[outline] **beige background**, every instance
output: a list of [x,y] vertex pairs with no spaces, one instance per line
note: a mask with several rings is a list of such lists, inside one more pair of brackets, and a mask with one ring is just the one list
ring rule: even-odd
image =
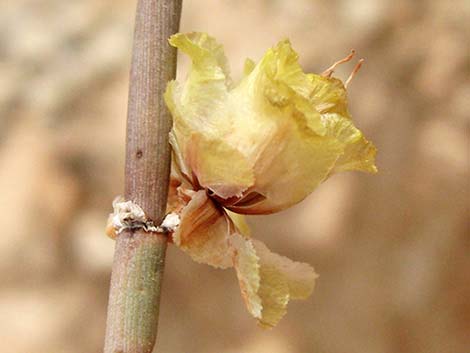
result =
[[[291,303],[287,317],[272,331],[262,331],[245,311],[233,271],[220,271],[195,263],[173,246],[168,250],[157,353],[397,353],[464,353],[470,348],[469,161],[470,61],[468,47],[470,12],[469,1],[342,0],[252,1],[185,1],[181,29],[207,31],[225,45],[235,79],[240,76],[245,57],[259,58],[266,49],[285,37],[290,38],[306,71],[321,71],[354,47],[367,62],[350,87],[351,110],[359,128],[378,146],[378,176],[355,173],[337,174],[300,205],[276,215],[250,218],[254,234],[276,251],[314,265],[320,276],[315,294],[307,301]],[[0,344],[2,352],[68,353],[101,352],[113,242],[105,237],[102,230],[114,196],[122,192],[125,121],[129,64],[135,1],[87,0],[0,1],[0,230]],[[339,77],[346,78],[351,65],[338,70]]]

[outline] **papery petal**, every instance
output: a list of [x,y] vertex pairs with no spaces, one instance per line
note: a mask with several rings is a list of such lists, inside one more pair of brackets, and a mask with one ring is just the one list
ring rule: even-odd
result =
[[[247,213],[269,213],[279,211],[300,201],[309,194],[325,179],[334,172],[349,170],[360,170],[370,172],[377,172],[374,164],[376,149],[351,122],[347,106],[347,92],[342,82],[338,79],[312,74],[304,74],[298,63],[297,55],[292,49],[288,41],[283,41],[269,51],[255,69],[248,65],[250,73],[234,91],[263,92],[262,95],[254,93],[250,102],[259,101],[251,107],[255,112],[259,109],[272,118],[276,118],[276,113],[271,110],[269,105],[280,108],[285,121],[278,118],[276,128],[272,128],[268,122],[264,121],[264,136],[269,136],[270,140],[266,145],[258,141],[259,151],[254,167],[256,183],[249,191],[263,195],[264,201],[254,204],[246,204],[244,199],[240,200],[241,204],[233,203],[227,206],[234,212]],[[263,104],[262,96],[266,97],[270,104]]]
[[241,234],[246,237],[250,237],[251,235],[251,230],[247,222],[246,223],[246,218],[244,215],[232,212],[229,210],[225,210],[227,215],[229,218],[233,223],[236,229]]
[[223,198],[229,198],[233,196],[241,196],[243,192],[254,183],[254,175],[251,167],[244,155],[238,150],[219,138],[210,139],[201,133],[193,133],[187,145],[186,158],[188,163],[197,179],[198,184]]
[[[292,49],[288,41],[282,41],[277,47],[270,49],[256,66],[248,60],[246,72],[250,72],[237,87],[229,91],[225,81],[225,60],[219,60],[223,52],[213,39],[203,34],[193,34],[173,36],[170,43],[189,54],[193,63],[189,77],[185,84],[170,83],[166,95],[167,104],[174,118],[174,125],[172,133],[172,144],[179,155],[178,160],[186,174],[194,174],[197,178],[194,183],[211,190],[223,204],[237,212],[248,213],[271,213],[285,208],[302,200],[322,181],[328,176],[342,150],[335,139],[321,136],[326,132],[320,115],[309,101],[308,95],[313,88],[311,80],[302,72],[297,55]],[[246,190],[262,196],[256,206],[245,204],[232,207],[222,199],[241,198]]]
[[[318,276],[309,264],[300,262],[293,261],[286,257],[272,252],[267,248],[265,244],[257,240],[253,240],[253,244],[260,259],[261,268],[270,269],[273,271],[277,272],[276,276],[286,283],[289,289],[289,293],[290,299],[306,299],[312,294],[315,284],[315,280]],[[265,281],[269,281],[267,277]]]
[[170,82],[165,93],[165,100],[172,114],[174,121],[173,131],[179,143],[184,142],[180,147],[183,153],[185,149],[184,140],[193,131],[199,131],[216,136],[220,133],[221,121],[216,113],[226,100],[230,78],[228,73],[227,62],[222,47],[211,37],[204,33],[190,33],[188,34],[175,34],[169,39],[170,44],[187,54],[191,59],[192,65],[186,80],[183,85],[174,80]]
[[192,172],[189,168],[184,159],[184,156],[177,138],[176,138],[174,130],[172,130],[169,135],[169,142],[171,146],[172,150],[172,154],[171,163],[172,161],[171,171],[175,170],[176,173],[180,175],[180,177],[185,179],[192,183],[192,176],[193,178]]
[[190,72],[188,82],[193,83],[205,83],[211,81],[230,81],[229,69],[227,60],[222,45],[218,44],[214,38],[205,33],[197,32],[194,32],[185,34],[179,33],[171,36],[168,43],[182,51],[190,57],[192,61],[192,68]]
[[307,75],[313,84],[314,88],[309,96],[311,102],[321,114],[323,122],[327,130],[326,135],[336,138],[343,146],[344,151],[336,163],[334,170],[335,172],[351,170],[359,170],[372,173],[378,172],[375,163],[376,148],[371,142],[367,141],[359,129],[353,125],[347,106],[347,94],[346,89],[341,81],[335,78],[312,74]]
[[308,94],[309,99],[317,111],[321,113],[337,113],[345,117],[349,117],[349,113],[347,107],[347,93],[343,83],[339,79],[331,77],[326,77],[314,74],[307,74],[308,78],[312,84],[312,89]]
[[275,326],[286,312],[286,308],[290,299],[303,299],[308,297],[312,292],[316,275],[309,265],[292,261],[282,256],[270,252],[264,244],[241,234],[240,228],[247,234],[247,226],[242,216],[230,213],[226,214],[223,209],[217,207],[204,190],[196,191],[186,191],[191,198],[179,213],[181,222],[173,235],[173,243],[190,255],[195,261],[221,268],[234,267],[239,281],[241,293],[250,314],[259,320],[260,326],[269,327]]
[[[187,81],[183,84],[170,82],[165,97],[174,119],[174,124],[170,139],[181,170],[191,179],[194,186],[209,189],[213,197],[223,206],[237,213],[250,214],[263,214],[276,212],[298,203],[311,193],[317,186],[335,171],[356,169],[368,171],[375,171],[374,161],[375,149],[351,123],[346,130],[350,118],[347,108],[347,97],[344,85],[337,79],[304,73],[298,62],[298,56],[286,39],[267,51],[259,63],[246,60],[243,80],[234,88],[230,87],[223,50],[212,38],[200,33],[173,36],[170,42],[189,55],[193,64]],[[338,118],[330,118],[335,113]]]
[[363,135],[353,124],[351,120],[338,114],[330,113],[321,115],[327,127],[327,135],[335,138],[343,145],[344,151],[343,153],[337,161],[334,168],[334,172],[353,170],[359,170],[371,173],[378,172],[375,163],[376,148],[371,142],[367,141]]
[[258,241],[254,241],[255,248],[260,260],[260,275],[261,279],[259,293],[263,304],[262,317],[259,323],[265,327],[274,327],[286,312],[287,303],[291,299],[305,299],[312,293],[317,276],[311,266],[305,263],[295,262],[283,256],[273,253],[267,249],[265,245]]
[[257,255],[251,240],[242,236],[242,235],[236,233],[231,235],[230,241],[234,249],[234,265],[239,282],[242,297],[248,310],[252,316],[258,319],[262,318],[261,312],[263,308],[260,296],[258,294],[260,283],[260,271],[259,258]]
[[233,249],[228,239],[229,235],[229,225],[223,210],[215,205],[204,190],[194,192],[191,199],[183,209],[180,214],[181,223],[173,235],[173,240],[176,245],[187,253],[197,262],[208,264],[218,268],[226,268],[232,266],[233,256]]
[[188,34],[175,34],[169,40],[170,44],[184,52],[192,59],[192,65],[187,80],[182,84],[176,81],[169,81],[164,97],[166,104],[170,111],[173,118],[173,128],[170,135],[170,142],[177,156],[177,161],[183,173],[191,176],[190,166],[186,164],[184,153],[187,149],[187,142],[192,132],[197,131],[215,137],[219,136],[222,126],[218,126],[221,120],[212,112],[217,111],[217,107],[221,107],[226,99],[228,87],[231,83],[226,59],[222,47],[211,37],[204,33],[190,33]]
[[274,48],[269,50],[262,59],[230,94],[230,99],[239,103],[241,113],[233,119],[236,124],[233,132],[225,136],[225,140],[232,145],[236,144],[253,166],[256,184],[248,191],[263,195],[263,200],[255,204],[247,204],[241,199],[242,204],[225,204],[227,208],[239,213],[271,213],[281,210],[301,201],[317,187],[330,173],[336,161],[343,152],[342,146],[335,139],[325,135],[326,130],[320,114],[309,101],[309,95],[315,87],[298,63],[298,56],[292,49],[288,41],[283,41]]
[[[268,109],[265,113],[269,113],[269,107],[262,104],[263,98],[267,99],[272,107],[276,107],[288,114],[283,118],[290,118],[296,120],[303,120],[303,125],[308,127],[314,132],[319,135],[323,135],[325,131],[319,112],[309,103],[309,94],[313,89],[313,85],[308,76],[303,71],[298,61],[298,55],[292,48],[289,40],[283,40],[274,47],[268,50],[262,59],[248,77],[239,86],[246,88],[252,88],[253,92],[254,103],[261,103],[262,109]],[[247,87],[243,86],[247,83]]]
[[237,203],[225,207],[235,212],[246,214],[266,214],[276,212],[298,203],[311,193],[330,173],[342,151],[341,147],[335,139],[313,135],[301,130],[291,121],[286,121],[283,128],[277,130],[260,154],[254,169],[256,184],[249,190],[263,196],[258,203]]
[[305,299],[312,293],[317,276],[310,265],[293,261],[287,258],[271,252],[266,247],[262,242],[246,238],[238,234],[234,234],[230,239],[236,250],[234,264],[240,284],[242,296],[250,313],[256,318],[262,327],[274,327],[285,314],[289,299]]

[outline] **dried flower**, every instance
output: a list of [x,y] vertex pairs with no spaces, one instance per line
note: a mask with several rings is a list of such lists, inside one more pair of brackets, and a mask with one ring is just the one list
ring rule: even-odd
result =
[[275,326],[285,313],[289,299],[304,299],[311,294],[317,276],[310,265],[293,261],[269,251],[264,244],[251,238],[242,214],[267,214],[285,209],[301,201],[334,172],[349,170],[376,172],[374,161],[376,149],[353,124],[347,108],[346,89],[340,80],[330,77],[335,65],[322,75],[304,74],[298,62],[298,56],[286,39],[267,51],[259,64],[246,60],[243,80],[235,86],[230,79],[227,62],[222,46],[205,33],[174,34],[169,42],[191,58],[192,66],[186,82],[173,81],[168,84],[165,99],[174,121],[170,137],[174,158],[168,211],[179,213],[182,222],[173,235],[173,242],[197,261],[221,268],[235,267],[242,294],[249,312],[265,327]]

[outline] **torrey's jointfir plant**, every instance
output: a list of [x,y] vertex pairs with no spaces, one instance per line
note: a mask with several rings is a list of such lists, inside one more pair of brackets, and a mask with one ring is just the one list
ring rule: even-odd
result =
[[[188,77],[184,82],[170,81],[164,98],[173,118],[173,127],[170,133],[173,158],[168,207],[167,227],[173,243],[191,256],[195,261],[221,268],[234,268],[238,278],[243,299],[250,314],[256,318],[263,327],[273,327],[283,317],[290,299],[305,299],[312,293],[317,275],[310,265],[293,261],[270,251],[263,243],[252,238],[242,215],[269,214],[283,210],[303,200],[322,182],[336,172],[354,170],[375,173],[375,148],[353,124],[347,106],[346,86],[338,79],[331,76],[336,65],[351,59],[353,54],[336,63],[322,74],[305,74],[298,62],[298,56],[286,39],[267,51],[258,64],[248,59],[245,64],[243,77],[237,85],[232,82],[222,46],[205,33],[174,34],[169,42],[190,57],[192,64]],[[120,219],[115,220],[108,233],[113,236]],[[115,207],[126,207],[125,203],[116,202]]]

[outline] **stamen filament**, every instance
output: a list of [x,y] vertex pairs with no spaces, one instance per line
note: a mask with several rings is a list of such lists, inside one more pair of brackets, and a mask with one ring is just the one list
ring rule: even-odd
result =
[[351,82],[354,77],[360,69],[364,61],[364,60],[362,57],[358,62],[353,69],[353,70],[348,78],[345,83],[345,88],[347,88],[349,83]]
[[349,55],[342,59],[338,61],[337,61],[322,73],[321,75],[327,77],[331,77],[332,74],[336,68],[338,66],[344,63],[348,62],[353,58],[355,54],[355,50],[353,49],[352,49]]

